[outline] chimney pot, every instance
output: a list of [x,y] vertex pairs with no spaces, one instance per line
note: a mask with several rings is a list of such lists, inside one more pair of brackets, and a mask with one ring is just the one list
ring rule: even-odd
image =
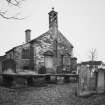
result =
[[31,30],[29,29],[28,28],[25,32],[26,39],[26,43],[30,41],[31,40],[30,36],[31,38]]

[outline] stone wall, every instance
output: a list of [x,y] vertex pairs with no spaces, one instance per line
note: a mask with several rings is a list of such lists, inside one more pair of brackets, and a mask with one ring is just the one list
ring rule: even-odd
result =
[[[35,69],[38,70],[39,68],[39,63],[42,62],[44,63],[44,52],[48,51],[48,50],[53,52],[54,54],[54,60],[55,66],[62,66],[61,65],[61,59],[62,61],[61,57],[62,58],[61,56],[66,54],[70,54],[65,56],[63,61],[64,65],[70,65],[72,54],[73,47],[72,46],[68,41],[68,39],[67,41],[65,37],[64,39],[64,37],[59,31],[58,36],[57,43],[56,43],[54,38],[53,35],[52,31],[50,29],[49,31],[45,33],[37,38],[35,39],[37,40],[33,41],[34,55],[34,61]],[[57,58],[56,55],[56,51],[57,53]],[[55,68],[57,67],[53,67]]]

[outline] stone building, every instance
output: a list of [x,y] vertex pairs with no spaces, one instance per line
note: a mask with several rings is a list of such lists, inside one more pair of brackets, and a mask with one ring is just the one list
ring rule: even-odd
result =
[[0,74],[2,71],[2,62],[5,58],[5,56],[0,56]]
[[[26,40],[25,44],[20,45],[13,48],[6,52],[6,59],[1,63],[3,64],[3,65],[2,69],[5,70],[6,68],[4,63],[3,62],[8,59],[13,59],[16,64],[16,72],[26,70],[33,70],[37,72],[38,72],[39,69],[41,65],[43,65],[47,68],[47,72],[57,72],[57,70],[61,73],[64,67],[67,71],[67,69],[70,71],[76,63],[76,59],[74,59],[73,54],[73,46],[64,36],[58,29],[58,14],[55,10],[54,12],[54,8],[52,8],[52,10],[48,13],[49,17],[49,30],[43,34],[34,39],[31,40],[31,30],[29,29],[25,30]],[[11,68],[13,67],[8,67]]]

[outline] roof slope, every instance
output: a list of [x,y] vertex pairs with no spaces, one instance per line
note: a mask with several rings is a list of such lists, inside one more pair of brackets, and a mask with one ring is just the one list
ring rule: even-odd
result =
[[[30,41],[30,43],[35,42],[36,42],[40,44],[42,40],[45,40],[43,41],[50,44],[54,41],[54,37],[55,37],[52,30],[48,30],[48,31],[34,39]],[[73,45],[69,42],[71,41],[67,40],[67,39],[58,29],[57,34],[57,39],[58,43],[60,46],[65,45],[66,45],[66,46],[71,48],[72,47],[73,49]]]
[[[31,40],[27,43],[14,47],[8,51],[5,53],[7,53],[14,50],[16,48],[22,46],[26,44],[35,42],[41,46],[41,47],[45,45],[42,44],[45,43],[46,45],[46,42],[48,46],[48,44],[51,45],[51,44],[54,45],[55,36],[53,32],[53,29],[49,29],[48,31],[34,39]],[[57,34],[57,42],[59,46],[62,46],[66,48],[66,49],[70,49],[74,47],[73,46],[70,42],[71,41],[68,41],[66,37],[58,30],[56,36]],[[51,46],[49,47],[54,47],[52,46]]]

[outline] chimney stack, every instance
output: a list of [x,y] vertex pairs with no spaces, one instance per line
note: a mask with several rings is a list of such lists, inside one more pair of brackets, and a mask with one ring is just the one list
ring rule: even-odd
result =
[[49,15],[49,28],[54,28],[54,27],[58,28],[58,14],[55,10],[54,12],[54,8],[52,8],[52,10],[48,13]]
[[25,38],[26,42],[26,43],[30,41],[31,40],[30,36],[31,38],[31,31],[32,30],[28,29],[25,31],[25,35],[26,39]]

